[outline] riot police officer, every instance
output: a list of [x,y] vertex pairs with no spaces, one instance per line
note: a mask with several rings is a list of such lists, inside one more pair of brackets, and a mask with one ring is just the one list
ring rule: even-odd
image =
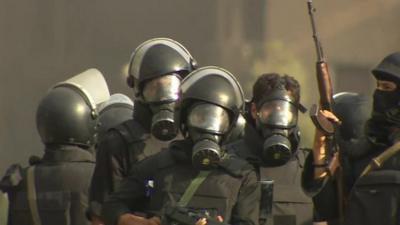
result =
[[[345,209],[344,218],[345,224],[382,224],[389,225],[399,223],[399,188],[400,168],[398,151],[400,120],[399,108],[400,96],[400,52],[395,52],[385,57],[372,72],[377,82],[376,88],[373,97],[372,113],[366,124],[364,135],[348,155],[351,165],[344,172],[345,176],[352,178],[347,180],[344,189],[350,191]],[[333,186],[337,181],[335,177],[331,177],[321,165],[326,165],[329,161],[325,134],[317,129],[314,146],[314,150],[306,167],[304,179],[305,186],[312,193],[319,193],[330,189],[330,197],[338,194]],[[337,207],[333,201],[324,208],[328,220],[339,218]],[[337,117],[328,111],[323,111],[324,115],[332,121],[338,121]]]
[[97,69],[90,69],[64,82],[58,84],[51,88],[39,104],[36,114],[36,123],[38,131],[45,148],[43,157],[33,165],[23,169],[18,166],[12,166],[1,181],[0,188],[8,193],[10,198],[9,217],[8,225],[52,225],[56,224],[65,225],[80,225],[89,223],[84,215],[88,201],[88,192],[89,184],[95,165],[93,153],[93,146],[96,141],[98,109],[97,105],[109,99],[109,90],[102,75]]
[[98,143],[96,162],[96,166],[91,185],[90,196],[89,216],[94,219],[92,224],[97,224],[101,222],[99,217],[104,199],[118,187],[122,179],[128,175],[132,165],[145,158],[160,151],[163,147],[167,147],[167,142],[160,142],[172,140],[177,134],[177,129],[174,121],[173,108],[177,101],[180,81],[196,67],[196,62],[190,54],[179,42],[166,38],[155,38],[147,41],[138,46],[132,54],[127,81],[128,85],[134,89],[135,97],[135,103],[133,119],[128,120],[108,130],[104,137]]
[[300,103],[300,85],[294,78],[287,75],[281,75],[274,73],[260,75],[253,86],[253,97],[251,102],[250,111],[246,117],[248,122],[245,128],[244,138],[226,146],[229,151],[250,162],[256,167],[259,179],[262,183],[263,199],[261,205],[260,224],[287,225],[298,225],[311,224],[313,211],[312,202],[310,198],[306,196],[301,187],[301,178],[302,168],[305,158],[305,152],[299,148],[300,136],[300,132],[297,124],[299,111],[303,111],[304,107]]
[[117,93],[110,96],[109,100],[101,104],[98,109],[99,113],[98,122],[97,127],[98,125],[98,140],[102,140],[106,134],[108,130],[116,126],[125,121],[132,119],[133,115],[134,105],[131,99],[127,96],[123,94]]
[[[188,75],[182,82],[181,87],[182,92],[181,101],[176,108],[175,119],[185,139],[172,142],[168,149],[144,160],[134,167],[130,176],[124,180],[120,188],[109,197],[103,209],[103,215],[107,224],[160,224],[160,218],[168,224],[178,222],[174,220],[182,217],[174,217],[172,212],[185,212],[189,211],[193,213],[182,214],[190,217],[194,213],[198,213],[209,219],[219,218],[230,224],[257,224],[260,192],[255,172],[252,166],[245,161],[225,154],[219,146],[233,128],[244,104],[243,94],[239,84],[233,75],[227,71],[217,67],[205,67],[197,70]],[[147,218],[131,213],[137,211],[147,213]],[[146,206],[142,209],[140,202],[146,200]]]

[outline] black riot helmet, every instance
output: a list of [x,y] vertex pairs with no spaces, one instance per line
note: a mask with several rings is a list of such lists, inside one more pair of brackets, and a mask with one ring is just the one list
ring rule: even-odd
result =
[[98,112],[97,105],[108,100],[110,94],[105,80],[102,74],[96,69],[90,69],[65,81],[57,84],[49,90],[45,97],[40,102],[36,114],[36,123],[38,131],[43,143],[47,145],[76,145],[87,148],[95,144],[96,140],[96,127],[98,116]]
[[340,92],[333,96],[334,101],[333,110],[335,114],[339,119],[342,123],[339,127],[340,138],[346,141],[349,141],[353,139],[359,139],[363,135],[364,131],[364,126],[369,116],[370,112],[369,102],[367,96],[362,95],[358,93],[350,92]]
[[98,122],[98,139],[101,140],[103,136],[109,129],[114,127],[123,122],[129,120],[133,118],[134,105],[132,101],[128,96],[118,93],[111,95],[109,100],[101,104],[98,109],[99,113]]
[[242,114],[242,113],[237,117],[236,122],[232,129],[224,139],[222,144],[226,144],[231,143],[235,141],[244,137],[245,131],[245,127],[247,122],[245,118]]
[[135,94],[138,99],[147,104],[153,113],[151,125],[151,132],[158,140],[167,141],[173,139],[177,134],[177,128],[175,124],[173,112],[175,103],[178,99],[180,81],[188,74],[194,70],[196,66],[196,62],[187,50],[179,43],[171,39],[165,38],[155,38],[142,43],[132,54],[129,68],[128,85],[134,88]]
[[168,38],[156,38],[146,41],[138,46],[132,54],[129,67],[128,81],[127,82],[129,86],[135,89],[135,96],[141,96],[144,81],[165,75],[170,75],[174,74],[179,75],[182,79],[196,68],[197,64],[195,60],[186,48],[178,42]]
[[182,81],[181,86],[181,100],[176,109],[175,116],[182,133],[194,141],[194,146],[192,150],[192,162],[195,167],[202,169],[206,169],[211,168],[218,163],[223,153],[220,148],[220,145],[233,129],[237,121],[240,114],[244,108],[244,97],[242,89],[235,77],[230,72],[218,67],[210,66],[201,68],[193,72]]
[[383,80],[392,80],[398,83],[400,83],[400,52],[396,52],[387,56],[372,70],[372,74],[378,79]]

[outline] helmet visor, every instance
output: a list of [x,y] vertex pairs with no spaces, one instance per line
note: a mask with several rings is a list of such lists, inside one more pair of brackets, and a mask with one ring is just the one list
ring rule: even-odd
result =
[[177,76],[173,75],[168,75],[160,77],[159,77],[146,82],[144,85],[143,92],[143,97],[145,101],[149,103],[154,102],[163,102],[174,101],[178,100],[179,96],[180,79]]
[[258,109],[257,116],[259,120],[262,124],[273,126],[280,128],[289,128],[294,127],[297,123],[297,107],[288,101],[276,100],[266,102]]
[[221,107],[212,104],[204,103],[203,104],[199,104],[193,107],[189,112],[187,120],[188,126],[200,129],[215,134],[224,134],[228,130],[229,126],[229,116],[227,111]]

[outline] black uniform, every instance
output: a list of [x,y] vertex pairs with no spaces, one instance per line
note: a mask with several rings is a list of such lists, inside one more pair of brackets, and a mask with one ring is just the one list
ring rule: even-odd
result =
[[[359,154],[361,149],[363,154],[349,156],[349,163],[344,169],[345,185],[344,190],[349,194],[345,216],[346,224],[398,224],[400,215],[398,210],[400,206],[399,202],[400,172],[400,155],[395,155],[385,163],[381,169],[371,172],[360,178],[360,175],[373,158],[377,156],[390,146],[379,144],[371,143],[368,139],[362,139],[356,146]],[[320,180],[313,180],[313,160],[311,154],[304,170],[304,186],[310,193],[314,194],[314,201],[316,205],[317,213],[322,220],[333,221],[333,225],[338,218],[337,195],[336,182],[335,177],[328,178]]]
[[[36,188],[36,202],[42,225],[64,225],[79,225],[88,224],[85,213],[87,205],[89,182],[95,166],[94,158],[90,152],[81,148],[72,146],[53,146],[47,148],[43,157],[40,163],[34,165],[34,184]],[[9,225],[33,225],[31,210],[28,198],[28,194],[27,171],[33,166],[20,170],[16,167],[3,178],[0,188],[4,191],[8,193],[10,202],[9,213]]]
[[[302,170],[305,159],[305,152],[300,150],[297,151],[287,163],[281,166],[273,167],[269,167],[265,166],[258,155],[263,146],[263,140],[255,129],[251,125],[247,124],[245,130],[244,138],[227,146],[226,147],[229,152],[234,153],[240,157],[245,159],[255,166],[258,171],[258,179],[262,181],[273,180],[272,207],[272,211],[265,219],[265,215],[260,215],[260,224],[283,225],[295,224],[298,225],[312,224],[313,208],[311,197],[306,196],[301,187],[301,178]],[[262,203],[261,207],[270,207],[264,204],[272,204],[267,202],[268,203]]]
[[[120,215],[136,210],[157,215],[162,217],[164,210],[169,206],[175,206],[189,185],[192,179],[196,177],[199,171],[192,166],[191,159],[191,150],[193,146],[193,142],[188,140],[179,141],[173,142],[168,150],[159,153],[141,162],[133,168],[131,176],[123,182],[119,190],[111,195],[104,205],[103,212],[103,217],[107,224],[117,224],[117,220]],[[200,186],[189,202],[188,207],[195,210],[207,210],[211,216],[221,215],[228,224],[257,224],[259,204],[260,192],[255,172],[251,166],[241,159],[225,158],[216,169],[211,172],[206,179]],[[138,202],[142,201],[147,198],[148,205],[143,209],[138,208]],[[154,187],[146,186],[150,181],[154,182]]]
[[144,128],[141,124],[134,119],[126,121],[116,127],[109,130],[98,145],[96,159],[96,166],[92,180],[90,194],[90,205],[89,212],[100,216],[102,205],[107,196],[116,190],[120,185],[123,178],[128,176],[131,167],[141,160],[160,151],[166,144],[151,137],[148,130]]

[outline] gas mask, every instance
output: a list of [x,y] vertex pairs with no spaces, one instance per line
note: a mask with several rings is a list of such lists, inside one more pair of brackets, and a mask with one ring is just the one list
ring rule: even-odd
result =
[[275,95],[276,97],[272,96],[267,99],[263,99],[257,106],[257,111],[256,126],[264,140],[261,156],[264,163],[270,166],[279,166],[284,164],[289,161],[297,147],[299,139],[299,132],[297,128],[298,108],[293,102],[290,96],[284,90],[282,95]]
[[151,126],[151,132],[153,136],[162,141],[166,141],[171,140],[176,137],[177,133],[177,128],[175,124],[174,117],[174,109],[175,103],[179,98],[179,92],[180,80],[179,76],[175,75],[168,75],[156,78],[149,81],[144,84],[143,93],[143,99],[149,106],[153,114]]
[[223,153],[220,148],[220,144],[223,136],[229,129],[230,123],[228,112],[223,108],[214,104],[204,103],[199,103],[192,106],[187,115],[186,122],[187,130],[191,139],[193,140],[194,144],[192,151],[192,162],[195,167],[203,170],[212,168],[217,165],[221,158]]

